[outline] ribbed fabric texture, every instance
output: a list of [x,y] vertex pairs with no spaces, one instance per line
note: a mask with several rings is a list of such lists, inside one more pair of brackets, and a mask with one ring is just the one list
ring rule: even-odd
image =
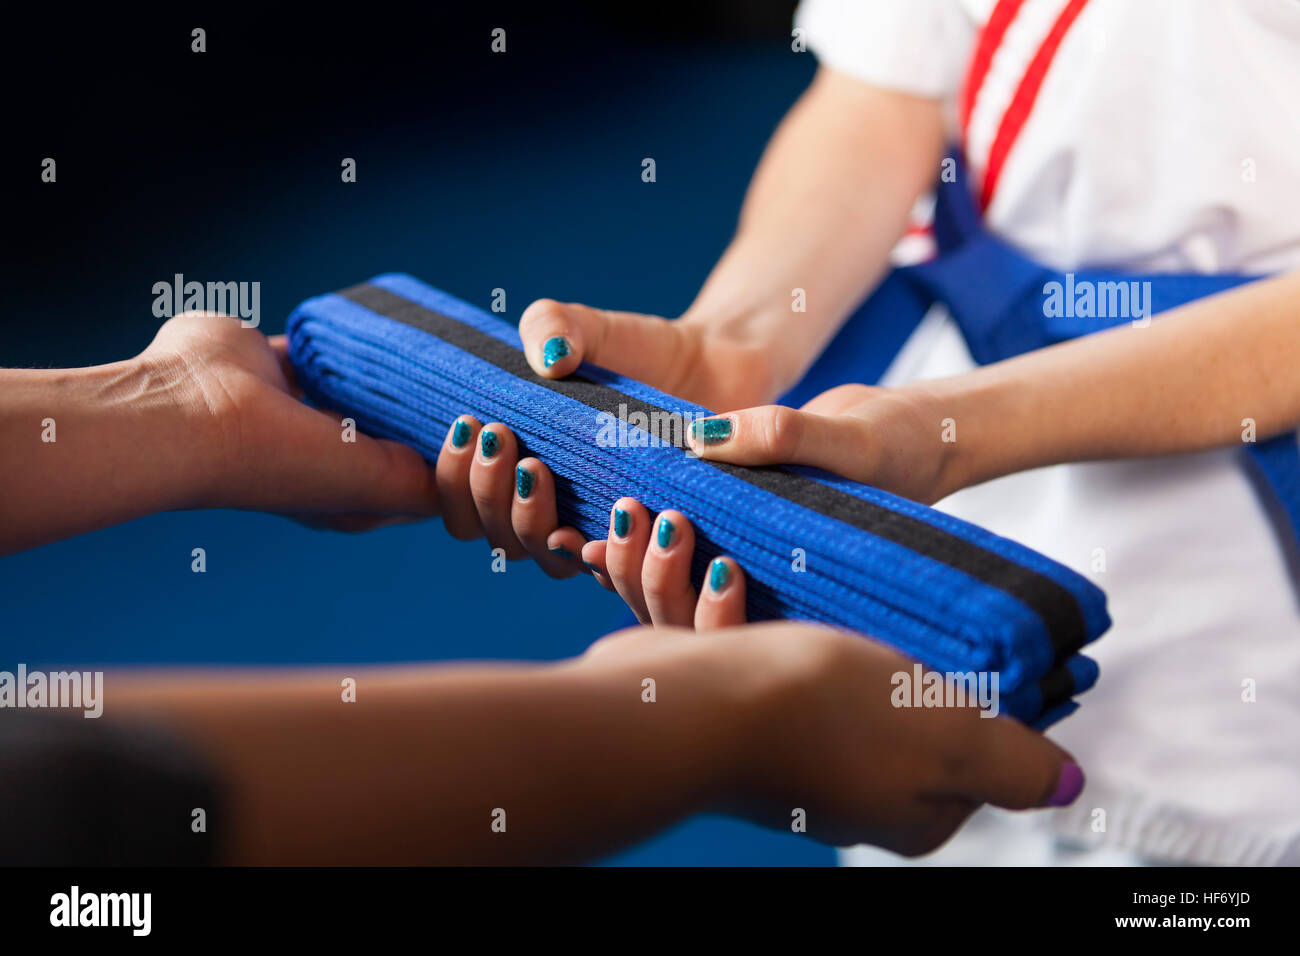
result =
[[624,494],[637,498],[652,512],[674,507],[689,517],[698,535],[693,574],[698,587],[708,561],[721,553],[734,557],[747,573],[750,619],[781,617],[818,621],[866,633],[943,672],[998,671],[1003,711],[1041,725],[1070,711],[1069,698],[1096,681],[1096,665],[1076,653],[1110,626],[1103,593],[1088,581],[1038,553],[919,504],[809,468],[745,469],[695,459],[686,452],[680,431],[649,433],[637,413],[672,412],[683,422],[708,411],[586,363],[570,378],[552,383],[529,370],[514,326],[405,275],[384,275],[361,286],[305,301],[289,320],[290,354],[301,385],[314,401],[350,416],[369,434],[405,441],[433,462],[454,419],[462,413],[510,427],[526,453],[546,463],[556,477],[559,517],[591,539],[606,536],[612,503]]

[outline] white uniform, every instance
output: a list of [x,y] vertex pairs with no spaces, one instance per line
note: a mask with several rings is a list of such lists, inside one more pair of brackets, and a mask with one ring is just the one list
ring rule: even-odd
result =
[[[987,194],[986,226],[1035,259],[1062,270],[1091,266],[1128,270],[1266,273],[1300,268],[1300,0],[803,0],[796,20],[822,64],[876,85],[941,99],[950,104],[954,138],[963,131],[974,185]],[[1107,592],[1114,626],[1089,652],[1101,663],[1101,680],[1052,736],[1080,759],[1089,783],[1072,809],[1021,815],[984,811],[932,861],[962,863],[1128,862],[1141,859],[1221,864],[1300,863],[1300,601],[1276,535],[1241,464],[1238,448],[1171,459],[1061,466],[1015,475],[952,495],[937,507],[1043,552],[1095,581]],[[937,308],[925,319],[885,377],[888,383],[950,375],[973,367],[957,327]],[[1025,75],[1034,61],[1047,68],[1036,96],[1026,104]],[[845,862],[886,862],[881,850],[846,850]],[[1007,148],[1008,128],[1028,104],[1027,119]],[[927,240],[912,235],[897,253],[910,256]],[[985,75],[978,67],[980,43],[992,50]],[[1243,701],[1245,681],[1254,681],[1256,702]]]

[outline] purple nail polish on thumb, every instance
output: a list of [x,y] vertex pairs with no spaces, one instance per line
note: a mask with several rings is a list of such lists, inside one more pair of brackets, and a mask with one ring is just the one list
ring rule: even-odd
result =
[[1069,805],[1078,797],[1085,785],[1085,777],[1081,768],[1076,764],[1067,762],[1063,764],[1055,790],[1047,801],[1046,806],[1055,807],[1063,807]]

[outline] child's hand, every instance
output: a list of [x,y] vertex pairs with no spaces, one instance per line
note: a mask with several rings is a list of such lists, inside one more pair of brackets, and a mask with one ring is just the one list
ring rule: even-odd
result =
[[582,558],[601,583],[621,596],[642,623],[662,627],[694,627],[701,630],[718,627],[733,618],[737,607],[742,621],[745,607],[745,578],[739,565],[731,557],[719,557],[710,563],[699,601],[689,578],[695,542],[693,528],[682,513],[669,509],[654,517],[634,498],[620,498],[612,508],[608,540],[589,541],[582,549]]
[[809,836],[838,846],[867,842],[912,856],[937,848],[982,802],[1012,809],[1067,805],[1079,795],[1085,779],[1073,759],[1043,736],[1008,718],[982,718],[977,709],[964,707],[898,708],[892,704],[895,673],[912,674],[913,661],[862,636],[793,621],[724,628],[702,636],[681,630],[630,629],[600,640],[575,664],[601,683],[625,679],[628,672],[655,678],[661,704],[641,705],[651,721],[658,707],[699,706],[701,723],[718,742],[700,809],[733,813],[786,832],[803,815]]
[[799,409],[773,405],[749,408],[693,423],[690,433],[692,448],[702,458],[749,466],[787,464],[814,466],[929,505],[964,486],[957,467],[955,421],[946,421],[943,410],[923,386],[891,389],[859,385],[842,385],[821,394]]
[[[633,498],[620,498],[612,507],[607,539],[588,541],[573,527],[558,527],[554,480],[548,468],[535,457],[519,461],[515,436],[500,422],[483,426],[471,416],[460,416],[447,434],[437,463],[437,481],[446,527],[461,541],[486,536],[493,548],[501,548],[510,560],[531,556],[552,577],[567,578],[587,568],[603,586],[618,593],[643,624],[690,627],[696,620],[695,594],[688,577],[695,541],[691,525],[680,512],[668,510],[655,517]],[[748,465],[794,463],[813,465],[928,503],[961,486],[952,483],[951,444],[943,441],[941,419],[928,405],[924,391],[843,385],[818,397],[799,410],[773,405],[727,414],[731,434],[719,441],[717,429],[692,430],[691,442],[699,456]],[[727,558],[723,569],[710,576],[704,592],[734,592],[743,607],[744,579],[736,563]]]
[[436,476],[444,523],[453,536],[464,541],[486,536],[492,549],[501,548],[509,560],[531,557],[551,576],[564,579],[587,570],[605,587],[618,593],[642,622],[658,626],[717,627],[744,620],[745,586],[743,574],[733,558],[719,558],[712,564],[705,589],[698,602],[688,576],[694,545],[693,528],[681,513],[667,510],[654,519],[636,499],[620,498],[611,509],[608,540],[587,541],[574,527],[558,527],[554,479],[548,468],[537,458],[518,459],[518,446],[512,432],[501,423],[480,424],[473,416],[463,415],[454,420],[438,456]]
[[575,303],[565,304],[543,298],[531,304],[521,317],[520,332],[528,362],[539,375],[559,379],[572,373],[584,360],[634,378],[667,393],[713,409],[734,409],[773,400],[779,391],[769,350],[746,338],[723,332],[716,324],[684,318],[672,321],[655,316],[597,309]]
[[512,432],[502,423],[483,424],[470,415],[461,415],[451,425],[438,456],[435,473],[444,523],[449,533],[460,541],[486,537],[493,549],[501,548],[509,560],[531,557],[551,576],[564,579],[585,570],[579,557],[586,539],[574,528],[558,526],[554,480],[550,470],[536,458],[518,459],[518,444]]

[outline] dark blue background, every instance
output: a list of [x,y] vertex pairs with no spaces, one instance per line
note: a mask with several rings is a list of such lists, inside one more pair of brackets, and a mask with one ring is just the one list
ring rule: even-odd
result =
[[[812,76],[812,59],[790,51],[788,9],[754,18],[743,33],[723,19],[637,20],[597,14],[547,17],[490,4],[476,13],[350,14],[336,26],[303,23],[273,6],[242,16],[160,14],[138,23],[63,24],[54,17],[10,37],[12,78],[23,90],[11,143],[13,248],[0,365],[73,366],[122,359],[144,348],[160,322],[151,313],[153,283],[180,273],[196,280],[261,281],[263,330],[274,334],[298,300],[388,271],[407,271],[485,308],[495,287],[505,288],[510,319],[540,295],[672,316],[684,309],[729,238],[752,167],[777,121]],[[276,517],[230,512],[163,514],[0,560],[0,667],[102,664],[367,662],[569,656],[625,620],[620,602],[585,578],[555,583],[524,562],[494,575],[485,543],[454,543],[435,522],[352,537],[309,531]],[[806,840],[724,820],[703,818],[614,859],[615,863],[829,863],[833,853]],[[47,155],[58,159],[58,184],[38,183],[39,163]],[[189,29],[206,26],[210,52],[189,53]],[[507,54],[488,52],[493,26],[507,28]],[[358,183],[340,183],[340,160],[357,159]],[[207,574],[189,570],[194,547],[207,551]],[[644,157],[656,159],[658,182],[640,181]],[[44,83],[16,75],[38,63]]]

